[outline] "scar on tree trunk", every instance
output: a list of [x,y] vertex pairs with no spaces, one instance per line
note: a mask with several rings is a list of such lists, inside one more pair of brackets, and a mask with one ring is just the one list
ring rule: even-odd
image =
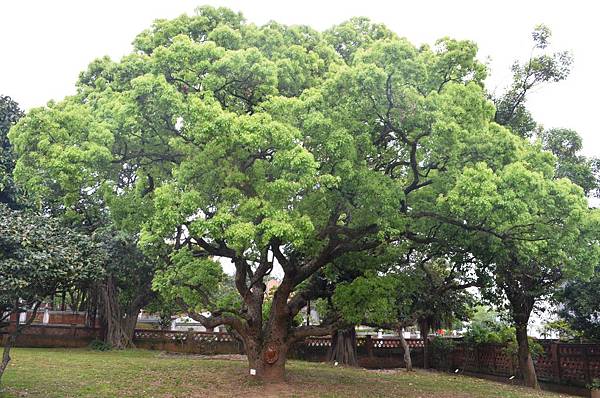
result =
[[255,376],[265,382],[272,383],[279,383],[285,381],[285,366],[287,357],[288,345],[284,343],[270,342],[261,347],[257,344],[251,343],[246,345],[250,375]]
[[[40,303],[38,302],[33,307],[31,316],[27,318],[25,323],[21,324],[19,322],[20,312],[14,310],[17,316],[16,318],[14,330],[10,334],[6,340],[4,344],[4,348],[2,357],[2,361],[0,365],[0,381],[11,359],[10,355],[10,351],[16,342],[17,338],[25,328],[29,326],[33,321],[36,317]],[[18,302],[15,306],[15,309],[18,308]]]
[[358,366],[356,342],[356,334],[355,327],[351,326],[343,329],[338,329],[332,334],[331,347],[328,358],[330,362],[337,362],[340,364],[348,366]]
[[536,389],[540,389],[532,357],[530,352],[528,336],[527,335],[527,324],[516,324],[516,336],[518,347],[518,360],[524,384],[529,387]]

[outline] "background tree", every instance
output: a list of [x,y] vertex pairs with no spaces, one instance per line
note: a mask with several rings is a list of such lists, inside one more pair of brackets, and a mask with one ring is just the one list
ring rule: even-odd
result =
[[3,203],[12,208],[17,208],[17,191],[13,179],[13,172],[16,158],[8,138],[8,131],[18,120],[23,114],[17,103],[7,96],[0,95],[0,203]]
[[566,179],[552,180],[554,165],[552,160],[538,157],[533,164],[525,160],[507,165],[491,179],[483,176],[492,174],[491,170],[480,164],[464,172],[460,180],[446,197],[440,198],[439,203],[455,216],[464,219],[467,223],[482,226],[491,232],[485,235],[470,236],[472,252],[486,264],[483,273],[488,272],[494,282],[493,299],[497,302],[499,297],[504,297],[516,331],[519,364],[527,386],[538,387],[527,337],[527,327],[530,316],[538,301],[549,296],[566,280],[578,274],[585,275],[590,273],[592,264],[596,264],[599,255],[598,238],[598,212],[588,210],[586,199],[581,188]]
[[598,296],[598,290],[600,286],[600,277],[599,268],[596,267],[595,272],[589,280],[579,279],[568,282],[557,294],[558,312],[559,317],[567,322],[571,329],[581,333],[582,337],[595,341],[600,340],[600,299]]
[[512,68],[513,76],[513,82],[506,92],[498,96],[491,94],[496,107],[495,121],[500,124],[509,128],[516,134],[531,140],[535,139],[540,140],[544,149],[553,153],[557,158],[555,178],[567,178],[583,188],[586,195],[598,193],[600,177],[597,158],[587,158],[579,154],[582,148],[582,139],[576,131],[562,128],[554,128],[546,130],[534,120],[526,105],[528,95],[547,83],[562,81],[568,77],[573,61],[571,54],[567,51],[556,52],[549,54],[545,53],[551,38],[551,31],[547,26],[538,25],[532,34],[534,45],[530,59],[523,63],[515,62]]
[[598,159],[592,158],[587,158],[579,153],[582,148],[582,139],[576,131],[568,129],[555,129],[544,130],[541,134],[542,147],[555,155],[557,160],[556,178],[567,178],[581,187],[586,195],[598,195],[598,191],[600,182],[600,171],[597,167]]
[[152,281],[160,260],[143,254],[137,245],[137,236],[109,228],[96,231],[95,237],[104,245],[107,252],[106,261],[102,264],[104,271],[104,278],[100,279],[95,287],[99,300],[99,318],[104,335],[104,341],[114,348],[121,349],[133,346],[133,336],[140,311],[156,297],[152,290]]
[[537,125],[526,106],[527,95],[547,82],[558,82],[567,78],[570,72],[573,60],[572,56],[568,51],[564,51],[548,54],[544,52],[550,43],[551,31],[546,25],[537,25],[532,34],[534,44],[529,60],[523,63],[517,61],[512,65],[513,82],[505,92],[498,96],[491,95],[496,106],[495,120],[498,124],[509,127],[516,134],[528,138],[534,136]]
[[409,347],[403,336],[404,329],[415,325],[419,327],[424,344],[424,368],[429,367],[429,344],[428,335],[430,330],[452,325],[453,323],[467,319],[474,299],[465,289],[476,284],[471,281],[464,281],[465,274],[459,271],[460,267],[455,264],[451,265],[439,258],[433,259],[421,253],[417,254],[410,249],[400,263],[396,264],[384,274],[371,272],[355,279],[350,283],[343,283],[336,288],[333,302],[344,318],[357,324],[363,324],[396,331],[399,335],[403,347],[406,370],[412,370],[412,361]]
[[[2,326],[7,326],[10,317],[14,316],[17,320],[4,346],[3,358],[0,367],[0,378],[10,360],[10,350],[19,334],[35,319],[39,305],[53,295],[72,288],[88,285],[101,276],[102,270],[100,265],[104,260],[105,253],[101,246],[93,242],[86,236],[59,225],[58,221],[45,216],[35,215],[9,209],[4,205],[0,205],[0,309]],[[19,315],[31,311],[22,325],[19,321]]]

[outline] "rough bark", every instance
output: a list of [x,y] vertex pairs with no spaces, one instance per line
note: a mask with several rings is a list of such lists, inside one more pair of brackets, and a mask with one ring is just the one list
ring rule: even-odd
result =
[[100,313],[101,322],[103,329],[104,341],[113,348],[118,349],[122,349],[134,347],[133,336],[139,312],[145,303],[145,299],[147,294],[145,287],[141,287],[141,291],[136,296],[124,309],[119,302],[119,294],[114,280],[112,276],[108,276],[102,285],[101,283],[99,300],[101,309]]
[[529,387],[536,389],[540,389],[533,361],[530,353],[529,342],[527,334],[527,323],[521,323],[516,325],[516,336],[518,347],[518,360],[524,384]]
[[329,362],[337,362],[340,364],[348,366],[358,366],[357,356],[356,335],[355,326],[345,328],[336,330],[332,336],[331,345],[331,349],[329,353]]
[[410,348],[403,334],[404,330],[405,329],[401,328],[398,331],[400,342],[403,349],[403,358],[405,365],[406,370],[409,372],[413,371],[411,355]]
[[7,366],[11,359],[10,355],[10,351],[12,347],[13,347],[16,340],[17,335],[13,331],[4,344],[3,354],[2,357],[2,361],[0,365],[0,380],[1,382],[2,377]]
[[248,358],[249,374],[258,378],[267,383],[280,383],[285,381],[285,366],[287,358],[288,346],[284,343],[272,341],[266,344],[260,345],[253,341],[246,345],[246,350]]

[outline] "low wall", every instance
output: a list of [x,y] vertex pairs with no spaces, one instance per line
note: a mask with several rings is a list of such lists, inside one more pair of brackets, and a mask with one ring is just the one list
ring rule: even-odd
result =
[[[545,352],[534,361],[539,380],[558,384],[584,386],[600,376],[600,344],[569,344],[552,341],[539,340]],[[450,352],[440,353],[432,352],[430,362],[434,368],[442,370],[459,370],[474,374],[482,374],[501,377],[519,376],[519,369],[515,360],[502,345],[490,344],[473,346],[459,341]],[[221,333],[145,330],[137,329],[133,337],[136,347],[144,349],[207,355],[243,353],[243,346],[229,334]],[[101,335],[100,329],[76,326],[40,325],[34,324],[24,330],[17,340],[17,347],[84,347]],[[357,351],[359,365],[368,368],[392,368],[403,367],[403,351],[399,338],[376,338],[368,337],[357,337]],[[321,362],[326,361],[331,347],[330,337],[313,337],[296,344],[290,351],[290,358]],[[423,346],[421,340],[407,339],[409,345],[414,367],[423,367]],[[7,335],[0,335],[3,343]]]
[[[398,338],[373,338],[369,336],[357,337],[357,358],[359,366],[372,369],[395,368],[404,367],[403,354],[404,352]],[[312,337],[306,339],[302,342],[295,345],[292,350],[291,358],[317,362],[326,362],[331,348],[331,338],[327,337]],[[423,367],[423,342],[418,339],[406,339],[411,351],[411,358],[415,367]]]
[[146,330],[141,330],[139,329],[134,332],[134,337],[133,341],[137,348],[174,352],[211,355],[220,354],[237,354],[243,351],[241,344],[230,335],[226,333],[194,332],[174,331]]
[[[595,378],[600,378],[600,344],[579,344],[561,343],[553,341],[538,340],[544,349],[543,354],[536,358],[534,363],[538,380],[560,384],[582,386],[588,384]],[[447,357],[448,361],[445,365],[450,368],[459,369],[469,372],[508,377],[513,375],[520,376],[518,364],[513,356],[507,353],[504,346],[497,344],[488,344],[475,346],[464,344],[458,344]],[[438,363],[436,367],[442,367]]]
[[[62,311],[39,309],[35,318],[34,323],[48,325],[72,325],[89,326],[90,323],[87,312],[79,311]],[[19,315],[13,313],[9,318],[11,322],[15,322],[18,316]],[[47,324],[42,323],[47,312]],[[31,317],[32,311],[27,311],[27,318]]]
[[[100,330],[96,328],[91,328],[83,326],[45,325],[32,324],[23,330],[17,339],[15,346],[20,347],[29,347],[52,348],[56,347],[73,348],[84,347],[88,346],[91,341],[100,337]],[[8,337],[7,334],[1,334],[2,346]]]

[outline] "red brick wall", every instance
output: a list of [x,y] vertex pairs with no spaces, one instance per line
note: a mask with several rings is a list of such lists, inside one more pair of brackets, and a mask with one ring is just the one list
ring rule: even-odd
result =
[[[53,325],[74,325],[87,326],[87,312],[57,311],[49,311],[48,324]],[[44,316],[45,310],[39,310],[35,318],[34,323],[38,324],[42,324]],[[17,314],[11,314],[10,320],[13,322],[17,320]],[[29,310],[27,316],[30,317],[32,312]],[[99,327],[98,322],[96,322],[96,327]]]

